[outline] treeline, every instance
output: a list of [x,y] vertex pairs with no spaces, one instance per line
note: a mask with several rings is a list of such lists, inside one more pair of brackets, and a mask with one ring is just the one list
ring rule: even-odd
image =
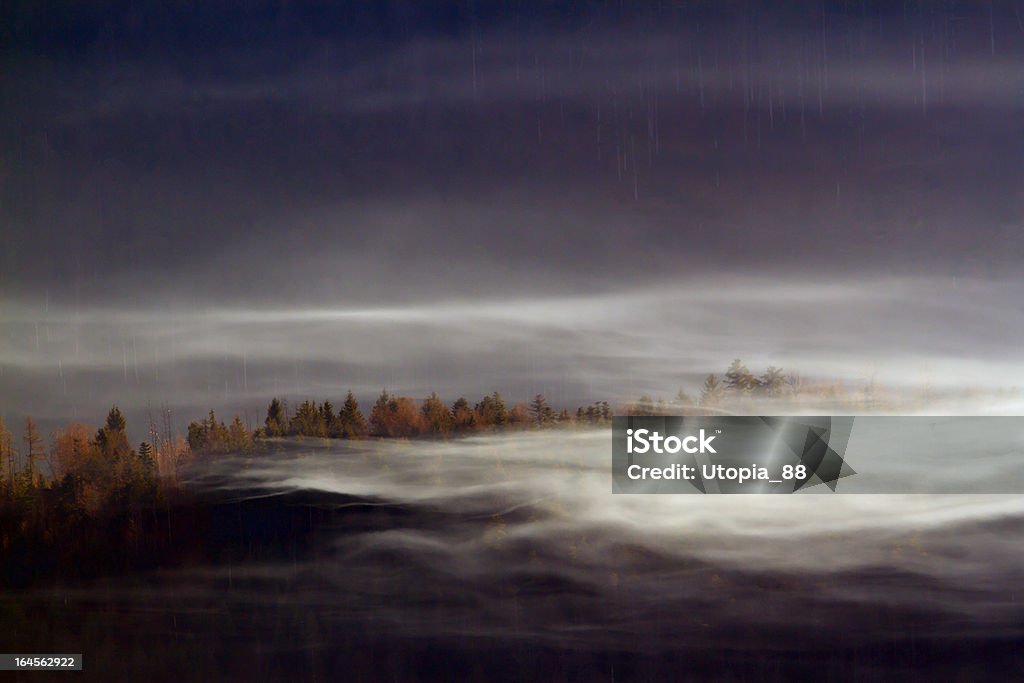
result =
[[84,514],[90,514],[114,504],[151,499],[157,494],[158,482],[176,470],[180,460],[187,458],[188,450],[182,440],[160,439],[157,446],[145,440],[135,448],[128,441],[126,419],[116,406],[110,410],[104,423],[98,430],[81,423],[71,423],[54,432],[48,448],[33,418],[26,417],[20,448],[4,422],[0,417],[0,502],[5,508],[30,506],[46,498],[48,503],[57,503]]
[[175,476],[177,468],[189,453],[183,439],[161,438],[130,445],[125,418],[117,407],[113,407],[98,430],[81,423],[71,423],[54,432],[48,445],[31,416],[25,419],[22,437],[17,440],[0,417],[0,585],[26,584],[53,573],[82,575],[126,565],[139,559],[148,562],[155,544],[165,548],[170,524],[158,511],[178,492]]
[[642,396],[630,406],[629,411],[631,415],[650,415],[667,414],[685,408],[717,408],[730,403],[758,397],[763,398],[780,398],[785,396],[798,394],[804,387],[798,375],[785,373],[780,367],[771,366],[759,375],[754,375],[740,359],[735,359],[721,377],[715,373],[708,374],[702,384],[698,398],[694,399],[681,388],[676,396],[669,402],[662,400],[657,401],[646,395]]
[[[304,400],[292,411],[285,400],[274,397],[268,406],[263,425],[255,429],[248,427],[236,414],[230,424],[224,424],[212,411],[203,420],[192,422],[188,428],[188,444],[194,452],[210,454],[252,451],[268,438],[285,437],[335,438],[339,439],[445,437],[503,429],[580,425],[602,425],[610,422],[615,413],[606,400],[579,407],[573,412],[553,408],[543,394],[537,394],[527,403],[507,405],[500,392],[493,392],[472,404],[463,396],[447,405],[435,392],[422,400],[390,393],[384,389],[365,415],[353,393],[349,391],[339,408],[329,400],[321,402]],[[752,398],[778,398],[798,395],[811,389],[799,377],[773,365],[757,376],[737,358],[722,375],[712,373],[707,376],[696,399],[690,397],[682,388],[670,402],[645,396],[621,409],[631,415],[671,414],[692,408],[714,409]]]
[[721,380],[713,373],[707,376],[701,388],[700,405],[714,406],[729,398],[745,398],[757,396],[769,398],[778,398],[788,393],[797,393],[801,387],[799,376],[785,373],[780,367],[770,366],[760,375],[755,375],[737,357],[725,372]]
[[248,429],[237,415],[228,426],[212,412],[202,420],[191,423],[188,428],[188,443],[193,452],[211,454],[254,450],[265,439],[279,437],[303,437],[348,439],[381,438],[447,437],[506,428],[519,429],[560,425],[595,425],[608,423],[614,415],[607,401],[579,407],[572,415],[566,410],[556,411],[542,394],[538,394],[528,403],[518,403],[508,406],[499,391],[486,395],[473,405],[463,396],[447,405],[435,392],[422,400],[390,393],[384,390],[371,407],[368,416],[364,416],[356,397],[349,391],[339,409],[329,399],[320,403],[306,399],[291,412],[286,401],[275,397],[270,403],[262,426],[254,430]]
[[[815,406],[847,410],[874,410],[891,406],[897,398],[871,380],[865,383],[853,384],[846,381],[821,379],[809,380],[797,373],[787,372],[776,366],[770,366],[759,374],[754,373],[739,359],[735,359],[723,374],[711,373],[706,376],[696,397],[690,396],[682,387],[676,396],[669,400],[660,399],[656,400],[647,395],[642,396],[625,409],[630,415],[663,415],[709,411],[750,409],[763,400],[802,402],[812,402]],[[926,403],[935,398],[927,388],[917,394],[903,397],[913,403]]]
[[[527,403],[508,404],[498,391],[471,402],[462,396],[448,404],[434,393],[420,400],[383,391],[365,411],[350,391],[340,404],[304,400],[292,409],[284,399],[271,400],[261,425],[254,427],[237,415],[226,423],[213,412],[188,425],[187,439],[174,435],[167,412],[160,430],[150,421],[148,439],[134,445],[128,440],[126,419],[115,405],[99,428],[73,422],[54,432],[47,442],[32,418],[26,418],[20,438],[16,438],[0,418],[0,585],[30,581],[46,567],[55,572],[79,573],[90,567],[97,570],[171,557],[178,547],[184,554],[199,551],[189,546],[189,527],[195,523],[191,499],[177,483],[178,471],[195,456],[251,452],[282,436],[348,439],[381,438],[442,438],[509,429],[535,429],[609,424],[614,412],[608,402],[595,402],[572,411],[555,409],[541,393]],[[682,391],[668,402],[645,397],[618,410],[633,415],[674,414],[739,406],[747,399],[809,396],[848,402],[851,396],[875,397],[874,382],[852,391],[835,383],[809,383],[774,366],[757,375],[736,359],[722,375],[709,374],[695,400]]]

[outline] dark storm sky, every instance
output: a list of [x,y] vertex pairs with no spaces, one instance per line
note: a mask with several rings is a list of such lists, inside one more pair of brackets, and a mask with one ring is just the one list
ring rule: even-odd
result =
[[4,6],[0,178],[0,410],[91,414],[94,402],[240,404],[274,393],[329,395],[351,386],[367,396],[384,384],[402,391],[474,394],[501,387],[518,398],[541,389],[568,403],[651,392],[667,395],[736,355],[853,379],[877,373],[892,382],[971,383],[1016,376],[1024,238],[1024,30],[1020,3],[785,3],[669,3],[643,11],[609,3],[246,3],[244,8],[197,3],[32,3]]

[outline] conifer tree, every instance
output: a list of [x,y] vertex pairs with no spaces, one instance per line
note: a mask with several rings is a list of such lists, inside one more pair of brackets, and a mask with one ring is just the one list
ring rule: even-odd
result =
[[296,411],[290,422],[290,433],[295,435],[317,437],[326,435],[323,423],[323,417],[321,408],[313,401],[305,400]]
[[269,437],[278,437],[282,436],[286,433],[288,420],[287,419],[285,409],[282,403],[278,398],[274,397],[269,405],[265,422],[265,434]]
[[538,425],[543,425],[548,424],[554,420],[554,412],[543,395],[538,393],[531,401],[529,407],[530,414],[534,423]]
[[452,416],[444,402],[440,400],[436,393],[431,393],[431,395],[424,400],[421,407],[421,411],[426,422],[427,427],[431,433],[436,434],[444,435],[448,434],[452,426]]
[[474,412],[470,407],[468,401],[463,397],[459,397],[452,405],[451,411],[453,428],[458,431],[465,431],[474,429],[476,426],[476,417]]
[[153,448],[150,443],[143,441],[136,452],[136,464],[135,471],[137,484],[151,481],[156,473],[156,461]]
[[757,383],[760,390],[770,397],[777,397],[782,395],[785,384],[785,376],[783,370],[775,366],[770,366],[758,379]]
[[508,422],[508,414],[504,400],[500,393],[496,391],[491,396],[494,409],[494,424],[497,426],[505,426]]
[[495,391],[492,395],[484,397],[476,406],[475,411],[478,415],[480,424],[484,426],[504,426],[508,421],[508,415],[504,401],[499,392]]
[[700,405],[711,407],[719,405],[724,395],[724,388],[721,382],[713,372],[707,376],[703,384],[701,392]]
[[384,437],[389,436],[389,410],[390,396],[386,390],[382,390],[371,411],[370,422],[370,431],[373,436]]
[[345,438],[362,438],[366,436],[367,432],[367,426],[366,421],[361,412],[358,403],[351,390],[347,393],[339,418],[341,425],[341,435]]
[[321,407],[322,436],[333,436],[332,431],[335,428],[336,418],[333,405],[329,400],[325,400]]
[[726,390],[732,393],[742,395],[746,395],[752,392],[755,388],[757,384],[756,378],[742,362],[738,357],[731,364],[724,377]]
[[126,457],[131,451],[126,432],[126,420],[116,404],[110,410],[103,426],[98,430],[95,440],[103,455],[112,467],[116,467],[119,461]]
[[228,440],[230,450],[236,452],[248,452],[252,450],[253,446],[252,434],[243,422],[240,416],[236,414],[233,419],[231,424],[228,428]]

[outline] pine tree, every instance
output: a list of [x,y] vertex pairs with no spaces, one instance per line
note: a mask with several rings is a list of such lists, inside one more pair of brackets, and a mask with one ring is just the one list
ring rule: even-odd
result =
[[230,432],[223,422],[216,418],[215,412],[211,410],[206,418],[200,422],[191,422],[188,426],[188,442],[191,449],[198,453],[220,453],[229,452],[233,446]]
[[156,475],[156,461],[153,448],[149,442],[142,441],[136,454],[136,461],[137,465],[136,470],[139,480],[147,481]]
[[305,400],[296,411],[290,422],[290,433],[296,435],[302,436],[321,437],[326,435],[321,408],[313,401]]
[[373,436],[384,437],[389,436],[389,410],[390,396],[386,390],[382,390],[371,411],[370,422],[370,431]]
[[265,422],[265,434],[269,437],[279,437],[284,435],[287,429],[288,422],[285,409],[282,403],[278,398],[274,397],[269,405]]
[[250,452],[253,448],[253,441],[251,432],[242,421],[240,416],[236,414],[233,419],[231,424],[228,429],[228,438],[230,450],[234,452]]
[[95,438],[95,442],[111,466],[116,467],[116,463],[128,455],[132,450],[127,439],[126,430],[126,420],[116,405],[111,408],[106,419],[104,426],[99,429]]
[[424,400],[421,407],[421,411],[431,433],[443,435],[448,434],[452,427],[452,416],[444,402],[440,400],[436,393],[431,393],[431,395]]
[[492,395],[484,397],[476,406],[475,411],[479,417],[480,424],[484,426],[503,426],[507,424],[508,420],[508,415],[504,401],[499,392],[495,391]]
[[529,409],[530,414],[534,423],[538,425],[544,425],[550,423],[554,418],[554,411],[548,404],[544,396],[538,393],[530,402]]
[[453,428],[458,431],[464,431],[474,429],[476,425],[476,418],[474,412],[470,407],[468,401],[463,397],[459,397],[452,405],[451,411]]
[[347,394],[339,418],[342,427],[341,434],[344,438],[362,438],[366,436],[367,432],[367,424],[359,408],[358,403],[350,389]]
[[726,390],[730,392],[742,395],[746,395],[752,392],[757,384],[756,378],[742,362],[738,357],[731,364],[724,377]]
[[105,422],[105,427],[110,431],[124,433],[126,430],[126,420],[117,406],[115,404],[109,412]]
[[500,393],[496,391],[492,394],[492,402],[494,409],[494,424],[497,426],[505,426],[508,422],[508,414],[504,400]]
[[711,407],[719,405],[724,395],[724,387],[714,373],[708,375],[703,384],[701,392],[700,405]]
[[770,366],[762,375],[758,380],[758,386],[768,397],[778,397],[782,395],[785,385],[785,376],[782,369],[775,366]]
[[334,436],[333,432],[336,426],[336,417],[333,405],[329,400],[325,400],[321,407],[322,436]]

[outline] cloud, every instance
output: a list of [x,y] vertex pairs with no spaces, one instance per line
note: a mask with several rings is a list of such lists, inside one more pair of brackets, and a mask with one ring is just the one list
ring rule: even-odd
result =
[[959,38],[833,16],[825,46],[817,27],[770,21],[737,27],[588,24],[568,31],[492,28],[446,38],[417,35],[373,47],[327,39],[283,53],[235,48],[221,59],[146,57],[111,63],[95,57],[75,64],[24,59],[13,65],[3,131],[16,159],[3,186],[0,268],[3,389],[35,412],[117,400],[237,403],[280,392],[329,394],[351,386],[366,394],[386,385],[409,392],[478,393],[501,387],[520,397],[542,389],[567,402],[670,392],[739,355],[758,367],[772,362],[811,373],[912,384],[994,383],[1016,370],[1019,321],[1012,312],[1022,252],[1021,138],[1013,112],[1024,77],[1014,48],[988,53],[978,26],[960,27]]
[[724,278],[666,282],[657,286],[584,295],[519,298],[466,298],[405,305],[310,307],[213,307],[198,311],[186,305],[150,309],[50,307],[49,311],[14,304],[7,307],[0,363],[4,396],[19,397],[18,409],[59,414],[73,405],[156,402],[190,407],[260,405],[270,395],[336,397],[352,387],[365,401],[383,387],[420,397],[435,389],[449,400],[463,394],[473,398],[497,388],[516,401],[542,391],[560,405],[574,406],[596,400],[629,401],[643,393],[671,397],[681,384],[692,394],[705,373],[721,370],[736,356],[756,370],[772,364],[807,375],[861,384],[870,380],[895,388],[1007,389],[1007,380],[1024,370],[1024,361],[1014,341],[1024,329],[1024,318],[1013,313],[1022,288],[1014,282],[914,278],[824,281]]

